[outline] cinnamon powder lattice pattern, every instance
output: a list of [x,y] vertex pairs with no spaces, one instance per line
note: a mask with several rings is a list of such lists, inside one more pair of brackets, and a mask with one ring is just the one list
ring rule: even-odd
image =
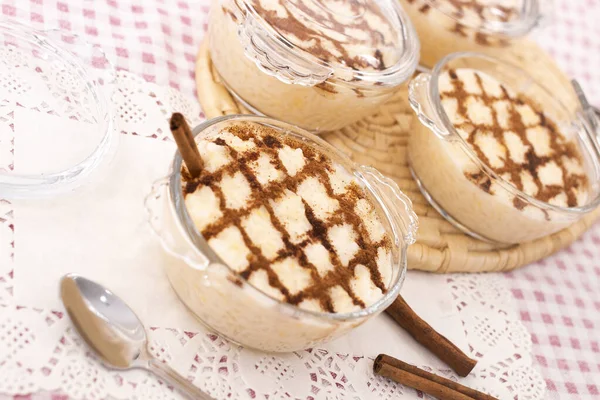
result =
[[[216,197],[221,214],[219,218],[200,229],[201,234],[208,242],[233,226],[241,233],[241,245],[248,249],[248,265],[238,272],[242,278],[251,281],[252,275],[260,271],[266,272],[270,287],[279,291],[287,303],[297,305],[306,300],[316,300],[323,311],[336,312],[329,290],[339,286],[348,294],[354,306],[363,308],[369,305],[357,295],[352,284],[357,266],[362,265],[369,269],[371,283],[384,294],[389,283],[384,280],[378,261],[380,248],[390,255],[391,243],[386,233],[378,241],[373,241],[363,218],[355,211],[358,203],[367,199],[365,194],[355,181],[351,181],[342,192],[332,184],[331,176],[335,171],[334,165],[328,157],[312,148],[291,138],[281,136],[275,129],[255,124],[236,122],[220,129],[247,143],[251,141],[255,146],[244,150],[236,149],[219,134],[200,140],[207,140],[226,149],[231,161],[212,172],[204,170],[198,178],[191,180],[184,169],[182,173],[186,204],[188,195],[205,187],[210,188]],[[306,195],[301,197],[305,216],[310,225],[305,235],[297,235],[289,232],[284,221],[277,216],[277,201],[291,194],[298,194],[298,188],[309,178],[316,178],[330,200],[336,207],[326,219],[317,217],[318,212],[310,206]],[[255,241],[244,222],[258,210],[266,211],[271,225],[280,235],[283,245],[274,256],[269,256]],[[250,193],[243,207],[237,209],[228,205],[228,198],[222,187],[223,178],[241,173],[249,185]],[[349,226],[354,234],[355,250],[350,259],[339,253],[331,239],[331,230],[341,226]],[[292,288],[285,284],[286,264],[290,260],[309,274],[309,282],[304,288]],[[304,158],[304,165],[294,174],[288,173],[278,153],[285,145],[294,150],[300,149]],[[317,243],[325,248],[329,255],[329,262],[334,267],[324,271],[311,262],[307,253],[307,247]],[[268,156],[269,164],[278,171],[279,178],[262,183],[253,167],[264,155]],[[284,269],[274,268],[279,263]],[[390,263],[390,259],[384,256],[385,262]]]
[[[393,50],[398,46],[397,37],[393,34],[394,29],[377,2],[353,0],[323,1],[319,2],[303,0],[296,1],[272,0],[251,0],[250,3],[257,12],[267,23],[293,43],[315,57],[327,62],[341,63],[354,70],[384,70],[397,61],[398,52]],[[367,47],[374,50],[372,54],[362,54]],[[324,7],[331,7],[330,11]],[[361,34],[357,35],[358,30]]]
[[[566,195],[566,205],[572,207],[580,205],[576,194],[587,190],[588,178],[584,173],[575,173],[572,168],[583,171],[582,157],[576,144],[566,139],[558,129],[556,123],[546,116],[532,100],[520,94],[513,94],[503,85],[485,74],[470,70],[460,70],[456,71],[451,69],[442,75],[452,87],[451,91],[443,90],[440,95],[445,108],[449,112],[448,106],[452,103],[458,118],[454,118],[455,128],[482,161],[497,174],[520,190],[543,202],[550,202],[562,194]],[[485,191],[492,194],[491,179],[482,172],[475,173],[465,172],[465,176]],[[550,168],[554,169],[551,183],[545,182],[540,178],[542,168]],[[520,210],[524,207],[524,202],[515,197],[512,204]],[[499,93],[489,93],[493,91],[483,81],[495,86]],[[470,85],[476,85],[467,91],[465,80],[470,77]],[[500,152],[490,152],[489,148],[499,148]],[[487,153],[482,147],[483,143],[487,145]],[[531,181],[535,186],[534,190],[531,185]]]
[[[508,22],[516,18],[518,14],[517,8],[508,6],[504,3],[489,3],[483,4],[479,1],[475,0],[406,0],[411,4],[419,7],[420,12],[426,14],[430,12],[432,8],[440,8],[449,11],[448,15],[457,20],[452,26],[450,30],[457,35],[464,37],[468,37],[473,28],[477,28],[482,25],[487,21]],[[476,30],[473,34],[476,42],[481,45],[486,46],[504,46],[508,45],[508,41],[504,38],[500,37],[494,37],[488,34]]]

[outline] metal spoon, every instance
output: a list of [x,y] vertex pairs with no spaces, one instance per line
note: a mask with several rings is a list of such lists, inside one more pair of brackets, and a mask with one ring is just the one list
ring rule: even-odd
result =
[[143,325],[135,313],[118,297],[102,286],[88,279],[69,273],[60,280],[60,293],[62,301],[74,325],[81,336],[85,341],[101,358],[107,367],[124,370],[131,369],[144,369],[153,373],[179,390],[191,399],[213,400],[210,396],[204,393],[175,371],[164,363],[154,358],[147,349],[147,338]]

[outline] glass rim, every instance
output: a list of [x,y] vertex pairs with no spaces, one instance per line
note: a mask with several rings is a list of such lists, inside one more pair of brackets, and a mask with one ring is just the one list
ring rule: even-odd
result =
[[423,0],[432,8],[442,13],[456,22],[469,28],[488,34],[499,35],[511,37],[518,37],[525,36],[539,24],[542,19],[542,15],[539,0],[524,0],[519,10],[520,17],[514,21],[509,21],[505,22],[499,21],[483,21],[481,25],[476,25],[471,23],[467,23],[457,18],[444,7],[440,7],[440,3],[435,0]]
[[[198,230],[192,220],[184,203],[180,172],[183,161],[180,152],[176,151],[168,178],[169,204],[177,216],[177,221],[190,241],[208,260],[208,265],[216,263],[221,265],[240,280],[263,300],[267,301],[281,308],[293,316],[304,315],[320,319],[343,321],[354,320],[378,313],[386,308],[396,299],[406,277],[407,265],[407,244],[402,237],[397,237],[397,260],[392,259],[392,268],[398,269],[395,280],[390,283],[390,287],[378,301],[360,310],[343,313],[336,313],[307,310],[272,297],[253,285],[237,272],[227,265],[210,246]],[[193,128],[192,132],[195,137],[208,128],[222,122],[236,120],[271,124],[275,123],[278,128],[286,129],[303,138],[314,141],[316,145],[322,145],[328,150],[332,150],[336,156],[350,164],[357,165],[342,153],[319,137],[293,125],[267,117],[241,114],[235,114],[214,118],[203,122]],[[375,196],[368,187],[364,188],[370,195]],[[388,224],[393,224],[388,218]],[[358,180],[360,178],[353,174]]]
[[[330,81],[352,87],[363,88],[369,88],[375,85],[382,85],[382,87],[395,87],[406,81],[414,72],[417,68],[420,56],[420,42],[416,31],[410,19],[397,0],[392,0],[388,2],[399,22],[401,30],[397,32],[401,39],[402,52],[394,64],[382,71],[369,71],[357,70],[339,63],[331,63],[320,59],[306,50],[300,48],[292,43],[270,25],[251,4],[248,0],[234,1],[237,9],[243,13],[248,12],[259,21],[261,27],[267,31],[270,36],[276,39],[277,44],[286,50],[296,53],[302,58],[316,65],[330,70],[330,76],[322,81]],[[352,79],[344,79],[339,76],[338,71],[351,74]]]
[[[561,100],[555,98],[547,87],[531,76],[528,72],[513,64],[485,54],[473,52],[460,52],[450,54],[439,61],[432,69],[428,95],[436,113],[440,116],[445,128],[449,131],[450,135],[455,141],[474,163],[486,173],[489,177],[494,179],[502,188],[515,195],[526,200],[541,209],[563,213],[578,214],[585,214],[590,212],[600,205],[600,191],[583,206],[567,207],[555,205],[540,200],[523,192],[495,172],[484,162],[480,159],[476,153],[465,141],[456,130],[445,110],[441,103],[438,85],[438,79],[441,73],[450,62],[463,58],[477,58],[506,67],[518,72],[519,76],[526,76],[532,84],[540,88],[547,98],[568,114],[572,114]],[[580,145],[580,151],[588,153],[594,164],[596,177],[600,175],[599,171],[600,155],[591,153],[586,147]],[[578,121],[580,130],[584,130],[586,134],[592,135],[588,130],[587,124],[579,112],[573,116],[572,121]],[[589,140],[600,140],[596,137]]]

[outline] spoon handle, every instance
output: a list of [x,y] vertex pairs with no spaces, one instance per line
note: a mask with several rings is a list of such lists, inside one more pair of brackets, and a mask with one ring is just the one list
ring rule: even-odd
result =
[[147,361],[147,369],[155,375],[171,384],[182,393],[193,400],[215,400],[211,397],[202,391],[166,364],[153,358]]

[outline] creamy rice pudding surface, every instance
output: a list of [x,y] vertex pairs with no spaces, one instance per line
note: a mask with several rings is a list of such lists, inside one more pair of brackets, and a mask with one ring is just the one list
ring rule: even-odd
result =
[[535,25],[540,17],[537,0],[399,0],[413,22],[422,43],[420,63],[432,68],[438,61],[448,54],[461,51],[490,52],[496,53],[513,45],[519,45],[514,40],[527,34]]
[[345,313],[365,308],[381,298],[391,280],[390,241],[373,207],[353,177],[340,166],[331,162],[323,155],[295,140],[278,138],[268,127],[235,125],[223,130],[213,137],[204,137],[199,142],[199,150],[206,164],[206,170],[198,179],[187,181],[184,188],[186,206],[194,223],[216,253],[245,280],[273,298],[313,311]]
[[376,2],[361,0],[224,0],[213,3],[209,25],[210,52],[216,70],[227,87],[255,111],[314,131],[332,130],[344,126],[376,111],[378,105],[385,101],[396,87],[412,74],[418,61],[418,40],[410,24],[397,4],[391,1]]
[[[514,92],[489,75],[472,69],[459,69],[443,72],[438,80],[441,103],[451,123],[470,150],[471,154],[455,143],[441,140],[426,127],[419,125],[411,140],[409,151],[412,167],[425,189],[450,216],[481,236],[500,242],[515,243],[546,235],[569,225],[572,221],[532,205],[528,199],[502,188],[500,181],[542,202],[563,207],[577,207],[587,204],[589,193],[588,178],[579,146],[573,134],[561,130],[532,100]],[[500,177],[501,181],[490,177],[471,158],[476,157]]]

